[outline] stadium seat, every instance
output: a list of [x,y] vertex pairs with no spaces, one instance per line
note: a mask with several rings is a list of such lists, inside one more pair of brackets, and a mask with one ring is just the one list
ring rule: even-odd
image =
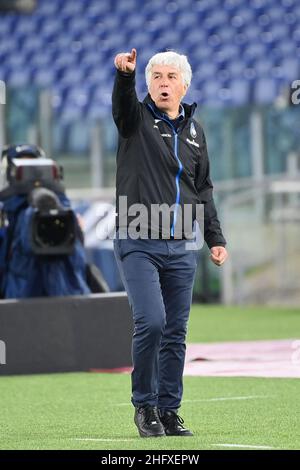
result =
[[231,99],[232,105],[237,106],[246,105],[249,101],[250,89],[250,85],[248,81],[244,79],[235,79],[231,81]]
[[273,102],[276,95],[277,90],[276,85],[276,81],[275,81],[270,78],[261,78],[263,79],[259,79],[255,82],[254,95],[254,99],[256,103],[264,105],[265,104],[269,104]]

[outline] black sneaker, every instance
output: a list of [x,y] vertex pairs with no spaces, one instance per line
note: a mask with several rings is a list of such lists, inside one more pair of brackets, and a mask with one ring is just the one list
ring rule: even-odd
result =
[[164,427],[165,433],[168,436],[193,436],[193,433],[188,429],[183,426],[184,421],[176,412],[171,410],[168,410],[164,412],[163,416],[159,417]]
[[139,433],[141,437],[156,437],[165,436],[164,428],[159,418],[158,413],[157,407],[155,407],[148,405],[137,407],[136,406],[134,418],[134,421],[138,429]]

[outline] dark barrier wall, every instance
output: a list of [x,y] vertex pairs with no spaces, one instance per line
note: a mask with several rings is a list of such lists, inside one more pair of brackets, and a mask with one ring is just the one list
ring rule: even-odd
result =
[[0,301],[0,340],[1,344],[0,375],[78,371],[86,371],[90,369],[117,368],[131,365],[131,350],[132,318],[126,293],[110,293],[79,297],[63,297],[34,299],[17,301]]

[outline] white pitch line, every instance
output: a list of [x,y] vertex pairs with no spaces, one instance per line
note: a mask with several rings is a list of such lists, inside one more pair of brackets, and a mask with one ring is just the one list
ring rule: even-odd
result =
[[[208,398],[206,399],[184,400],[183,399],[182,404],[188,403],[201,402],[210,402],[221,401],[240,400],[261,399],[268,399],[273,397],[271,396],[265,396],[267,395],[262,396],[256,395],[252,395],[254,396],[247,396],[227,397]],[[110,405],[113,406],[120,406],[118,407],[127,406],[131,406],[133,405],[129,402],[125,403],[113,404]]]
[[262,396],[256,395],[258,396],[255,395],[251,396],[247,396],[227,397],[223,397],[206,399],[186,400],[185,399],[182,403],[204,402],[226,401],[235,400],[241,400],[260,399],[268,399],[272,397],[270,396],[265,396],[267,395]]
[[247,445],[245,445],[247,444],[211,444],[211,446],[227,447],[236,448],[242,448],[259,449],[264,449],[268,450],[275,449],[274,447],[268,446]]
[[116,442],[114,441],[122,442],[126,442],[136,440],[134,439],[124,439],[116,438],[112,439],[108,438],[72,438],[72,440],[81,441],[91,441],[108,442]]

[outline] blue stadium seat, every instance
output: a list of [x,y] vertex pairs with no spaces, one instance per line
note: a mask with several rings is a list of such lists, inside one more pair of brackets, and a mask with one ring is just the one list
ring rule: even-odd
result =
[[127,15],[131,10],[134,13],[136,13],[138,4],[137,4],[136,0],[122,0],[122,2],[118,2],[118,4],[116,4],[116,12],[120,13],[121,14],[123,13]]
[[25,59],[24,55],[20,54],[15,54],[15,52],[12,48],[8,48],[5,61],[5,62],[9,69],[10,68],[14,66],[14,64],[20,64],[20,65],[24,64],[25,60]]
[[34,53],[27,57],[27,59],[30,63],[30,65],[33,69],[33,67],[38,68],[40,67],[41,69],[47,66],[52,68],[53,64],[53,56],[50,52],[46,51],[45,52],[42,56],[39,52]]
[[6,81],[10,84],[11,87],[24,87],[29,85],[30,83],[30,74],[28,70],[24,69],[24,67],[20,66],[19,66],[12,69],[9,69]]
[[160,52],[166,50],[171,50],[175,49],[179,51],[180,53],[180,48],[177,46],[182,43],[182,38],[177,30],[167,29],[166,29],[159,35],[154,39],[154,44],[158,52]]
[[176,29],[180,32],[187,31],[193,30],[198,27],[201,27],[200,21],[195,13],[191,11],[187,11],[177,16],[176,27]]
[[285,80],[290,82],[296,79],[300,79],[300,60],[295,57],[287,57],[282,60],[282,69]]
[[264,105],[264,104],[268,104],[273,103],[277,95],[277,86],[276,81],[271,79],[272,78],[261,78],[263,79],[259,79],[255,82],[254,95],[254,99],[256,103]]
[[154,47],[150,48],[149,49],[149,45],[146,45],[148,46],[138,51],[138,65],[137,69],[138,73],[140,73],[144,74],[144,70],[150,58],[157,52],[155,48]]
[[[142,50],[146,47],[148,47],[149,41],[149,35],[144,32],[139,30],[134,32],[130,35],[128,35],[128,46],[126,50],[128,50],[132,47],[130,46],[139,48],[139,50]],[[126,41],[125,43],[123,38],[123,44],[120,43],[120,47],[126,47]]]
[[[60,4],[60,8],[59,12],[60,14],[68,16],[69,15],[75,18],[79,19],[85,8],[85,2],[71,1],[65,1]],[[53,2],[56,3],[57,5],[57,2]]]
[[[6,53],[8,58],[10,54],[15,52],[15,45],[13,41],[12,41],[10,37],[4,37],[0,43],[0,53]],[[5,63],[1,65],[3,66],[5,64],[6,66],[6,63]]]
[[68,51],[67,51],[62,50],[57,53],[55,53],[53,58],[52,61],[52,67],[56,70],[64,66],[64,67],[68,67],[72,69],[75,65],[76,62],[74,54],[73,54]]
[[233,105],[238,106],[245,105],[249,102],[250,94],[250,85],[248,81],[244,79],[233,79],[231,82],[230,91],[231,89],[231,100]]
[[53,16],[57,13],[59,14],[61,11],[61,6],[62,6],[59,2],[55,1],[48,2],[46,1],[40,1],[38,7],[38,15],[44,18],[50,17],[52,14]]
[[265,58],[267,57],[265,45],[261,42],[253,42],[251,43],[245,47],[243,56],[246,60],[248,59],[252,59]]
[[19,19],[17,27],[18,33],[22,33],[24,35],[28,36],[33,35],[36,33],[37,27],[37,22],[32,19],[32,17],[24,16],[23,16]]
[[214,11],[204,20],[203,25],[206,29],[206,30],[211,31],[218,27],[228,23],[229,17],[228,13],[224,10],[218,8]]
[[[42,37],[37,35],[38,36],[29,36],[25,38],[21,49],[23,52],[23,54],[31,54],[35,51],[40,54],[43,47],[44,46],[44,42]],[[13,43],[11,40],[10,42],[13,47]],[[0,46],[1,48],[1,43]]]
[[245,64],[240,58],[236,60],[229,63],[227,69],[229,72],[231,78],[234,79],[240,79],[243,75],[243,73],[245,69]]
[[144,17],[143,27],[143,31],[150,34],[157,31],[157,32],[168,28],[173,26],[172,20],[172,16],[163,12],[158,12],[147,14],[146,14],[144,9],[143,13]]
[[67,85],[71,86],[76,85],[82,83],[85,77],[84,77],[82,69],[78,68],[74,68],[70,69],[68,68],[64,71],[66,72],[61,75],[61,83]]
[[52,84],[55,79],[55,72],[50,68],[52,67],[46,67],[44,68],[40,68],[36,71],[33,72],[32,77],[32,83],[38,87],[43,88],[47,88],[51,87]]

